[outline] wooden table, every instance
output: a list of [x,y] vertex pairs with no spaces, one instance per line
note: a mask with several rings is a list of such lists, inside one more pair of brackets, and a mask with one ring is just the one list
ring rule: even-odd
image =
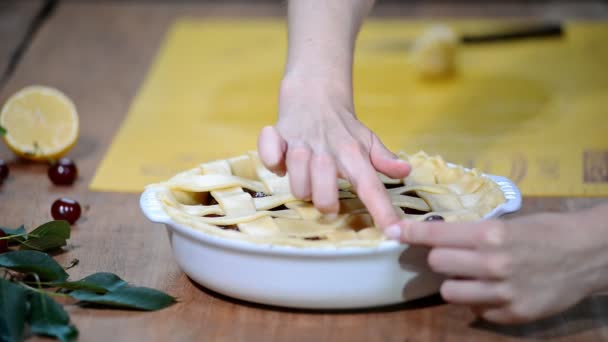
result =
[[0,41],[2,45],[0,52],[0,86],[13,70],[32,37],[47,13],[49,8],[44,0],[19,1],[13,0],[8,0],[0,3]]
[[[74,187],[61,188],[50,185],[44,165],[17,160],[1,145],[0,158],[11,161],[11,177],[0,189],[0,217],[3,225],[14,226],[25,224],[29,229],[50,219],[49,208],[54,199],[64,195],[75,198],[90,208],[74,228],[68,252],[57,257],[65,265],[73,258],[80,258],[80,265],[70,271],[73,279],[98,271],[114,272],[135,284],[162,289],[180,298],[180,303],[162,311],[149,313],[69,308],[73,321],[79,327],[82,341],[158,341],[177,340],[261,341],[272,340],[429,341],[433,340],[478,341],[542,340],[548,338],[595,341],[608,338],[608,297],[598,297],[584,302],[568,312],[540,322],[514,327],[501,327],[474,321],[474,316],[463,307],[445,304],[437,297],[387,309],[334,313],[278,309],[244,303],[215,294],[195,285],[180,271],[171,256],[166,234],[161,227],[150,224],[140,213],[137,194],[89,193],[87,186],[140,85],[169,24],[178,16],[265,15],[283,15],[283,7],[266,1],[261,5],[241,5],[230,2],[226,5],[186,2],[174,3],[154,1],[119,2],[61,1],[48,19],[42,24],[8,80],[0,87],[0,102],[23,86],[35,83],[51,85],[64,90],[77,104],[81,118],[81,140],[70,154],[78,163],[81,177]],[[492,5],[473,1],[461,6],[413,0],[408,6],[391,3],[376,9],[377,15],[442,16],[496,15],[503,16],[606,18],[608,11],[608,4],[598,1],[553,4],[510,1]],[[606,199],[542,198],[527,198],[522,212],[529,213],[543,210],[566,211],[588,206]],[[28,27],[17,21],[10,25],[0,25],[0,36],[27,36]],[[30,2],[29,17],[33,19],[40,8]],[[12,8],[0,9],[0,18],[10,17]],[[0,54],[0,67],[5,69],[8,53]],[[11,50],[20,44],[11,44]]]

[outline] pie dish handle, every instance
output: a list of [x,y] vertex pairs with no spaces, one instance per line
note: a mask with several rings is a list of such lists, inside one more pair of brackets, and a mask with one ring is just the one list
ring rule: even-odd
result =
[[161,223],[168,224],[171,220],[162,207],[160,202],[157,197],[157,194],[160,189],[155,187],[150,187],[145,189],[140,198],[140,206],[145,216],[151,221],[157,223]]
[[505,214],[512,213],[517,211],[521,209],[522,203],[522,196],[520,191],[516,185],[512,181],[505,177],[494,175],[486,175],[497,184],[503,193],[506,200],[506,202],[502,204],[497,207],[492,211],[485,216],[485,218],[492,218],[501,216]]

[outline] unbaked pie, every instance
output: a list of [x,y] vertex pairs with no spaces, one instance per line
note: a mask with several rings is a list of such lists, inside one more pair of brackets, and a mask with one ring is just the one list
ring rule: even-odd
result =
[[[278,177],[263,166],[255,151],[238,157],[205,163],[193,169],[177,174],[166,182],[150,185],[158,188],[157,196],[167,214],[176,222],[208,234],[266,244],[297,246],[372,246],[386,240],[380,229],[375,227],[370,215],[347,181],[339,180],[340,213],[336,219],[328,220],[309,202],[295,199],[290,191],[288,176]],[[400,152],[399,157],[412,165],[411,175],[403,179],[391,179],[379,174],[397,211],[402,217],[417,220],[436,220],[455,221],[476,220],[481,218],[506,200],[497,184],[477,171],[447,164],[441,157],[419,152],[410,156]]]

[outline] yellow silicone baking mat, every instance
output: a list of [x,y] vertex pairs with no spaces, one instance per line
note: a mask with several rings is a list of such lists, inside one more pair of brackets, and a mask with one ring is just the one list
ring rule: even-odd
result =
[[[572,196],[608,196],[608,24],[571,22],[565,24],[565,36],[556,38],[461,46],[458,52],[458,74],[449,80],[429,82],[418,79],[407,59],[407,46],[432,22],[392,20],[368,20],[361,33],[355,59],[355,95],[357,112],[361,120],[371,127],[391,149],[412,152],[422,149],[433,154],[441,154],[451,161],[509,177],[517,182],[525,195]],[[91,189],[101,191],[138,192],[147,184],[166,179],[176,173],[205,161],[237,155],[256,148],[257,134],[263,126],[275,122],[277,107],[277,92],[286,53],[285,22],[279,19],[233,19],[203,20],[185,19],[177,22],[168,33],[149,73],[90,185]],[[510,23],[469,21],[445,22],[461,33],[481,33]]]

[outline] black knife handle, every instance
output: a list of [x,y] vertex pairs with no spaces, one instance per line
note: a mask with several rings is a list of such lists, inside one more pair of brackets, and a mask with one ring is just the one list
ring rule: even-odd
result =
[[516,40],[534,38],[538,38],[555,37],[563,35],[563,29],[561,24],[546,24],[540,26],[530,27],[504,32],[476,35],[463,35],[461,39],[462,43],[469,44],[473,44],[495,42]]

